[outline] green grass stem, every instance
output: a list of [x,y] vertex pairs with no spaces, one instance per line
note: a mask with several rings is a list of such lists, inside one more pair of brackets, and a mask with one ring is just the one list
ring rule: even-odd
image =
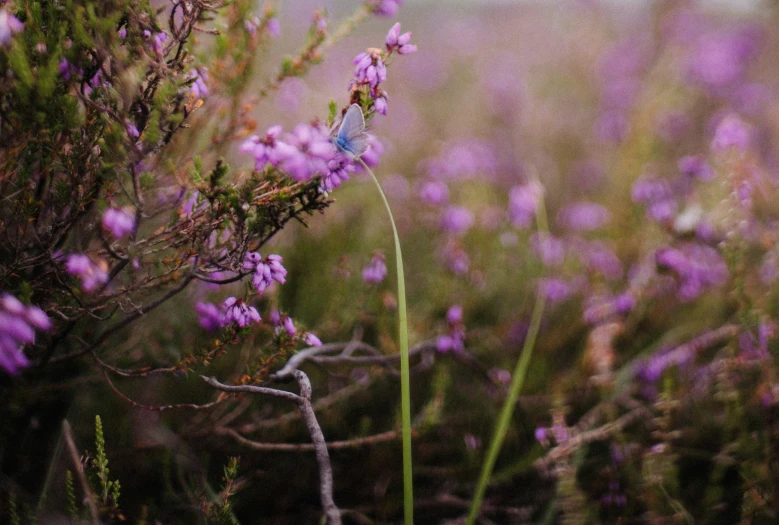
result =
[[393,230],[395,247],[397,275],[398,298],[399,334],[401,381],[402,448],[403,464],[404,507],[404,520],[406,525],[413,525],[413,486],[412,463],[411,430],[411,413],[409,367],[408,324],[403,261],[399,236],[390,206],[378,180],[372,171],[362,160],[357,158],[360,163],[370,175],[376,186],[387,210]]

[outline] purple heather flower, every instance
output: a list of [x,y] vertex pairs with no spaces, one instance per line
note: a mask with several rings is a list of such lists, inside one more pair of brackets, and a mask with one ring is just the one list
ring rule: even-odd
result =
[[540,443],[544,444],[548,442],[548,427],[540,426],[535,429],[534,434],[535,439]]
[[362,269],[362,275],[363,281],[369,284],[379,284],[383,281],[387,274],[387,268],[383,254],[377,253],[372,258],[370,263]]
[[459,324],[463,322],[463,310],[462,306],[458,305],[452,305],[448,310],[446,316],[447,322],[451,325],[455,325]]
[[410,54],[416,51],[417,47],[409,43],[412,36],[411,32],[400,34],[401,28],[400,23],[397,23],[392,26],[387,35],[385,41],[387,49],[391,54],[394,50],[401,54]]
[[599,324],[608,319],[615,316],[623,315],[631,311],[635,305],[635,299],[629,291],[615,296],[593,296],[586,301],[583,317],[584,321],[590,324],[595,325]]
[[61,75],[65,81],[69,81],[73,75],[80,76],[83,74],[83,71],[72,64],[64,57],[59,63],[59,71]]
[[135,230],[135,215],[129,210],[125,208],[109,208],[104,213],[102,217],[102,223],[103,229],[109,232],[116,239],[121,239],[130,234]]
[[227,326],[234,323],[243,328],[252,323],[257,323],[261,321],[261,317],[255,308],[247,305],[240,299],[234,297],[230,297],[223,302],[224,317],[223,315],[222,325]]
[[450,206],[443,211],[440,222],[441,229],[447,232],[457,235],[463,235],[473,226],[474,220],[474,216],[472,212],[466,208],[455,206]]
[[744,151],[749,148],[751,141],[751,130],[749,126],[735,114],[731,114],[724,117],[717,126],[711,146],[714,151],[723,151],[734,148],[740,151]]
[[482,444],[481,440],[477,437],[470,433],[466,433],[464,437],[464,441],[467,449],[471,451],[476,450],[481,448]]
[[276,141],[275,155],[282,169],[296,181],[308,180],[317,174],[323,174],[328,172],[328,162],[336,157],[337,151],[331,140],[329,131],[321,125],[298,124],[292,134],[286,134],[283,141]]
[[700,37],[690,59],[688,70],[690,80],[702,85],[710,91],[718,92],[739,82],[743,77],[750,62],[759,52],[761,36],[755,27],[746,27],[741,29],[710,32]]
[[274,254],[269,255],[263,260],[258,252],[250,252],[246,254],[243,265],[244,270],[254,271],[253,283],[259,294],[261,294],[275,281],[283,285],[286,281],[287,270],[282,266],[283,259],[281,256]]
[[[366,143],[368,144],[368,148],[361,158],[369,167],[374,167],[379,165],[380,158],[383,156],[385,150],[383,145],[377,137],[371,134],[367,134],[368,137]],[[356,166],[361,169],[361,165]]]
[[0,293],[0,367],[11,375],[18,373],[20,369],[29,365],[29,361],[22,351],[22,345],[35,342],[35,330],[46,331],[50,330],[52,325],[47,315],[38,306],[26,306],[14,296],[6,293]]
[[373,13],[381,16],[394,17],[397,13],[400,4],[402,4],[404,0],[370,0],[370,3],[373,7]]
[[224,318],[224,314],[217,305],[210,303],[198,302],[195,307],[195,310],[199,317],[198,318],[199,323],[207,332],[214,332],[223,326],[222,322]]
[[611,215],[607,209],[600,204],[583,201],[570,204],[561,210],[558,216],[558,222],[569,229],[573,230],[586,231],[595,230],[606,224],[610,220]]
[[465,327],[463,323],[463,316],[462,307],[458,305],[453,305],[447,312],[446,317],[449,330],[448,334],[439,336],[436,343],[436,347],[439,352],[443,353],[451,351],[463,351],[465,348],[464,344],[465,336]]
[[282,323],[283,327],[286,332],[290,337],[294,337],[296,335],[297,331],[294,325],[292,318],[286,315]]
[[538,293],[543,295],[549,303],[558,303],[567,300],[574,292],[573,287],[569,283],[562,279],[558,278],[544,278],[538,280]]
[[763,258],[759,271],[760,280],[764,285],[769,286],[774,283],[779,275],[779,261],[775,252],[768,252]]
[[354,74],[356,82],[362,84],[368,84],[371,88],[375,88],[382,82],[386,81],[386,67],[381,56],[378,52],[362,52],[356,56],[353,62],[355,66]]
[[164,46],[168,39],[168,35],[164,32],[158,32],[153,34],[148,30],[144,30],[143,33],[145,39],[150,41],[151,48],[157,56],[158,58],[162,58],[164,54]]
[[449,194],[447,185],[443,182],[434,181],[430,181],[422,184],[419,190],[419,195],[422,201],[428,204],[435,205],[445,204],[448,200]]
[[255,15],[251,16],[251,17],[244,21],[244,26],[246,30],[250,35],[254,36],[262,21]]
[[22,31],[24,27],[21,21],[11,14],[4,8],[0,8],[0,46],[4,47],[9,45],[14,34]]
[[86,292],[92,292],[101,285],[107,283],[109,278],[104,260],[99,264],[94,263],[86,254],[72,254],[68,256],[66,263],[66,269],[67,273],[80,279],[82,288]]
[[457,275],[463,275],[468,272],[470,265],[470,260],[467,253],[460,247],[456,245],[448,245],[442,250],[441,254],[448,269]]
[[315,335],[311,333],[306,333],[304,337],[304,342],[308,345],[313,347],[317,347],[322,346],[322,343],[320,339]]
[[720,254],[713,247],[695,243],[685,243],[677,248],[669,247],[662,248],[657,251],[655,256],[658,267],[672,271],[678,276],[679,284],[678,295],[682,301],[689,301],[694,299],[706,290],[722,286],[727,280],[729,276],[728,268]]
[[539,256],[545,265],[553,266],[557,266],[561,264],[565,257],[565,245],[563,240],[550,235],[537,233],[531,236],[531,245],[533,249]]
[[129,121],[125,123],[125,128],[128,135],[131,139],[135,139],[139,138],[140,134],[139,130],[138,129],[133,123]]
[[349,173],[355,171],[354,163],[348,156],[338,151],[332,159],[327,162],[327,171],[322,176],[320,184],[320,191],[328,193],[340,186],[345,181],[350,180]]
[[446,334],[438,337],[436,344],[436,348],[438,352],[445,353],[452,351],[460,351],[464,350],[463,338],[459,337],[458,334]]
[[382,115],[387,115],[387,98],[388,96],[386,92],[382,90],[380,96],[374,97],[374,108],[376,112]]
[[641,176],[633,183],[631,194],[633,202],[648,204],[666,200],[673,197],[671,187],[667,180],[645,176]]
[[268,163],[275,165],[278,161],[275,149],[278,140],[282,132],[282,126],[273,126],[267,131],[265,136],[261,138],[259,135],[252,135],[241,144],[239,148],[240,152],[253,155],[255,162],[255,170],[259,171],[265,168]]
[[118,30],[118,35],[121,39],[125,39],[127,35],[127,30],[124,26]]
[[681,158],[678,162],[678,167],[681,173],[688,176],[693,177],[701,181],[710,181],[714,178],[715,174],[714,170],[704,158],[700,155],[689,155]]
[[618,257],[614,252],[614,247],[607,242],[598,240],[592,241],[587,241],[581,240],[574,243],[574,251],[590,272],[598,272],[608,279],[615,280],[622,277],[623,271],[622,265]]
[[209,90],[206,83],[208,79],[207,71],[203,68],[195,68],[190,75],[190,79],[195,79],[193,83],[191,84],[189,89],[191,93],[193,93],[196,99],[203,99],[209,95]]
[[612,143],[620,143],[626,136],[630,129],[629,119],[623,110],[607,110],[600,115],[595,124],[595,133],[603,142]]
[[526,228],[530,226],[535,215],[536,210],[543,195],[543,189],[541,185],[536,183],[531,182],[523,186],[515,186],[510,190],[509,199],[509,208],[508,213],[510,221],[518,228]]
[[266,27],[269,35],[272,38],[278,38],[281,34],[281,26],[279,20],[274,17],[269,19],[268,19]]

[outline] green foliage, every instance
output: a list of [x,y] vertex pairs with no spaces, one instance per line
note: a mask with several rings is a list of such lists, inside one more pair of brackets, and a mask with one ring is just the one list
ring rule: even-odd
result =
[[214,501],[206,502],[204,499],[203,506],[203,511],[209,525],[237,525],[232,509],[232,502],[231,498],[234,494],[239,465],[240,457],[230,457],[223,470],[223,484],[219,495]]
[[71,470],[66,470],[66,476],[65,487],[67,502],[67,512],[72,521],[77,522],[79,518],[79,514],[76,499],[73,475]]
[[101,419],[98,414],[95,419],[95,441],[96,451],[94,459],[92,460],[93,474],[97,479],[99,486],[99,493],[103,506],[109,511],[111,515],[118,515],[118,502],[120,494],[120,484],[118,480],[111,480],[109,477],[108,460],[105,448],[105,441]]

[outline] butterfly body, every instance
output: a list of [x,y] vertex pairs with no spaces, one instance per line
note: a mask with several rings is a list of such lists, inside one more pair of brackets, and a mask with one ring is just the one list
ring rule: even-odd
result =
[[343,118],[337,134],[332,139],[335,146],[342,152],[353,158],[358,158],[367,150],[368,146],[367,142],[368,136],[365,130],[365,121],[360,106],[356,104],[351,104]]

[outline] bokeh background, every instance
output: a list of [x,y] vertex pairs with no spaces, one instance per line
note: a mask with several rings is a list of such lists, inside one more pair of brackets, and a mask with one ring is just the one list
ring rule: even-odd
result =
[[[430,340],[439,346],[434,363],[412,377],[415,479],[418,523],[457,523],[464,515],[538,295],[548,301],[529,373],[485,501],[484,523],[772,523],[779,508],[775,321],[777,317],[777,177],[779,120],[777,58],[779,7],[771,2],[406,2],[396,16],[420,50],[393,62],[385,88],[390,96],[387,116],[375,116],[369,126],[384,148],[376,172],[392,205],[403,245],[412,344]],[[316,462],[311,452],[259,452],[210,430],[228,412],[145,411],[130,406],[111,392],[96,368],[60,384],[18,390],[12,426],[22,433],[6,448],[5,471],[15,473],[14,485],[25,503],[45,494],[44,515],[55,523],[63,507],[62,476],[67,464],[57,418],[67,414],[82,443],[90,443],[95,413],[103,417],[112,474],[122,482],[122,508],[132,522],[196,523],[199,500],[217,487],[228,456],[241,456],[240,485],[233,506],[238,523],[315,523],[319,515]],[[325,342],[348,341],[355,333],[386,353],[396,352],[396,303],[391,229],[379,198],[366,175],[358,173],[330,195],[334,201],[325,213],[284,229],[264,251],[282,254],[289,280],[262,297],[261,312],[281,309]],[[399,381],[380,367],[310,369],[316,399],[331,400],[318,414],[328,441],[373,435],[399,428]],[[346,105],[354,55],[368,47],[380,47],[393,18],[372,17],[341,42],[305,77],[288,79],[252,111],[260,129],[326,117],[329,100]],[[400,523],[402,512],[400,441],[332,451],[336,499],[348,523]],[[206,337],[191,305],[202,300],[222,301],[229,290],[200,285],[143,321],[124,341],[120,364],[175,362]],[[234,425],[245,437],[262,442],[304,442],[308,436],[297,418],[279,419],[290,407],[257,400],[230,405]],[[116,381],[123,393],[145,404],[205,401],[211,392],[193,375]],[[276,70],[281,57],[296,51],[318,3],[291,2],[278,5],[282,34],[260,60],[257,87]],[[229,349],[206,373],[227,379],[253,361],[262,332]],[[194,125],[187,139],[207,144],[207,133],[227,102],[207,99],[202,130]],[[362,269],[383,255],[389,274],[379,285],[364,281]],[[356,6],[341,0],[326,4],[333,27]],[[236,144],[227,155],[231,166],[250,171],[254,162]],[[539,233],[532,213],[542,194],[550,233]],[[446,345],[464,333],[463,351]]]

